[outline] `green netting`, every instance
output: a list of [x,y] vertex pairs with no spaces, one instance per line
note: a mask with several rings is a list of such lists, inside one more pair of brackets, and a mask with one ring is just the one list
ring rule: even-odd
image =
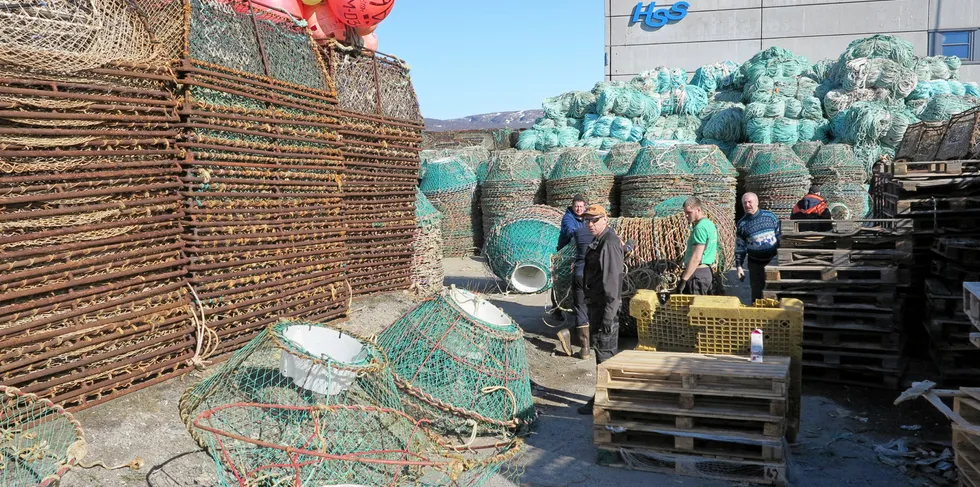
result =
[[612,189],[614,183],[614,175],[603,163],[599,154],[591,148],[577,147],[562,150],[554,167],[546,180],[547,196],[548,205],[557,208],[566,208],[575,195],[582,195],[589,203],[602,204],[609,209]]
[[959,57],[954,56],[950,57],[940,56],[930,56],[917,59],[914,67],[914,71],[919,81],[943,80],[954,79],[958,78],[958,72],[959,68],[962,63]]
[[589,113],[583,121],[583,129],[582,136],[586,138],[605,137],[610,137],[624,141],[628,141],[635,142],[641,139],[645,130],[643,126],[639,123],[635,124],[631,119],[617,116],[600,116]]
[[607,168],[616,176],[623,176],[628,172],[641,148],[640,144],[636,143],[623,143],[612,148],[605,156],[603,161]]
[[949,120],[952,115],[968,110],[976,106],[980,105],[980,100],[973,97],[963,97],[950,94],[948,95],[938,95],[929,99],[919,115],[919,118],[924,121],[942,121]]
[[858,102],[843,110],[833,117],[831,127],[837,141],[854,145],[859,144],[877,144],[887,133],[891,126],[892,120],[892,114],[884,104],[875,102]]
[[661,99],[662,113],[665,115],[681,115],[696,116],[708,105],[708,94],[704,89],[690,84],[661,93]]
[[695,72],[690,84],[697,86],[710,93],[732,87],[736,84],[735,76],[739,69],[739,64],[731,61],[723,61],[725,62],[701,66]]
[[545,196],[542,172],[537,162],[538,153],[509,149],[494,152],[489,167],[487,176],[481,187],[481,204],[484,236],[487,240],[494,225],[513,210],[544,202]]
[[611,87],[603,91],[598,97],[595,103],[595,113],[602,115],[614,115],[631,119],[641,119],[645,125],[661,115],[660,97],[655,98],[631,86],[624,87]]
[[748,148],[748,153],[744,155],[749,166],[746,180],[746,190],[757,194],[761,208],[772,211],[781,218],[788,217],[795,203],[806,194],[811,182],[811,177],[804,162],[788,146],[780,144],[758,145]]
[[745,106],[740,103],[727,103],[728,106],[716,111],[709,116],[700,127],[700,137],[704,139],[710,139],[737,143],[745,138],[745,133],[743,125],[744,119]]
[[857,89],[853,90],[835,89],[831,90],[823,97],[824,103],[824,109],[828,118],[833,119],[837,114],[859,102],[883,102],[891,99],[889,91],[881,88],[871,88],[867,89]]
[[867,217],[871,210],[871,203],[869,193],[869,186],[860,183],[850,182],[832,182],[821,185],[821,195],[825,198],[832,216],[834,220],[862,219]]
[[[631,80],[630,85],[648,94],[663,93],[672,90],[684,87],[687,83],[688,78],[686,70],[680,69],[669,69],[663,66],[642,72]],[[617,86],[612,83],[601,82],[600,84],[606,83],[601,89],[598,83],[593,90],[594,93],[600,92],[609,86]]]
[[823,145],[823,142],[819,141],[803,141],[793,145],[792,149],[794,152],[807,166],[809,168],[814,156],[816,155]]
[[916,88],[917,79],[916,72],[889,59],[881,59],[857,58],[848,62],[838,74],[837,82],[846,90],[877,88],[888,90],[893,97],[904,98]]
[[710,145],[681,145],[679,148],[682,156],[691,174],[698,175],[704,175],[727,176],[733,177],[737,175],[737,171],[727,158],[717,147]]
[[701,122],[698,117],[691,115],[670,115],[658,118],[652,126],[648,127],[640,143],[645,146],[650,145],[654,145],[661,141],[673,141],[689,143],[695,143]]
[[691,170],[683,156],[680,145],[662,145],[644,147],[638,152],[629,170],[625,173],[623,178],[647,176],[658,176],[680,174],[689,174]]
[[453,148],[429,150],[424,150],[420,152],[420,157],[423,162],[430,162],[438,159],[451,158],[457,159],[463,162],[471,169],[475,171],[480,164],[487,162],[490,158],[490,151],[483,146],[476,145],[459,148]]
[[550,262],[557,246],[562,216],[561,212],[551,207],[538,205],[515,209],[501,220],[487,235],[487,242],[484,249],[488,264],[493,273],[506,283],[506,289],[520,293],[538,293],[550,289],[552,285]]
[[804,57],[795,55],[789,50],[774,46],[760,52],[741,65],[739,71],[746,84],[751,84],[763,77],[794,77],[799,76],[809,71],[811,66],[808,60]]
[[556,120],[567,118],[582,118],[588,113],[596,113],[596,102],[597,96],[591,92],[583,91],[571,91],[555,97],[547,98],[542,102],[542,107],[546,117]]
[[657,204],[673,197],[686,197],[694,194],[694,179],[691,175],[691,169],[684,157],[680,145],[645,146],[639,151],[631,168],[622,178],[620,202],[620,215],[624,217],[643,217],[652,216],[652,211]]
[[416,192],[416,196],[415,213],[418,224],[429,223],[436,221],[442,218],[442,214],[434,207],[425,195],[417,187]]
[[427,162],[425,174],[420,182],[420,189],[428,196],[434,193],[450,192],[471,189],[475,187],[477,181],[476,176],[472,169],[458,157],[445,157]]
[[433,206],[421,191],[416,190],[416,228],[413,235],[413,248],[411,274],[412,285],[410,289],[418,296],[429,296],[441,290],[444,277],[443,262],[442,258],[443,248],[441,233],[442,214]]
[[475,421],[478,433],[522,429],[531,423],[535,417],[524,338],[520,328],[509,316],[481,296],[453,287],[420,304],[395,322],[378,336],[378,343],[385,350],[398,386],[405,396],[406,406],[418,416],[431,419],[437,431],[471,431]]
[[621,144],[630,143],[619,139],[611,137],[588,137],[580,140],[576,145],[578,147],[583,147],[598,151],[608,151]]
[[542,173],[542,176],[545,180],[549,177],[552,170],[561,154],[561,150],[552,150],[539,154],[536,159],[536,160]]
[[865,38],[852,41],[838,59],[835,69],[838,73],[844,70],[848,62],[858,58],[875,58],[888,59],[895,62],[904,68],[915,69],[918,59],[915,53],[915,46],[910,42],[897,36],[880,34]]
[[815,184],[825,184],[838,182],[863,183],[869,176],[863,163],[858,161],[851,146],[844,144],[828,144],[821,147],[813,156],[807,165]]
[[810,70],[806,75],[819,83],[829,79],[834,74],[833,69],[837,62],[837,59],[823,59],[812,64]]
[[544,126],[539,123],[533,128],[525,130],[520,133],[516,147],[521,150],[532,150],[545,151],[553,149],[557,147],[569,147],[573,146],[578,142],[581,132],[579,129],[571,126]]
[[191,11],[188,42],[191,58],[259,76],[266,75],[252,20],[249,15],[237,12],[231,4],[212,0],[190,0]]
[[0,400],[2,404],[0,429],[3,433],[0,442],[0,485],[14,487],[29,487],[56,484],[64,474],[86,455],[87,448],[81,425],[73,416],[58,405],[32,394],[22,392],[16,388],[0,385]]
[[479,199],[476,194],[476,175],[458,158],[442,158],[428,163],[420,185],[421,190],[436,209],[442,212],[441,231],[445,256],[454,257],[469,255],[479,244],[481,223]]

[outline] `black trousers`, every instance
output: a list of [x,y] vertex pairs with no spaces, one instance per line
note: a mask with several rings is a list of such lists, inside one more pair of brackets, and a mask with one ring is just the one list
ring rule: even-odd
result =
[[605,307],[605,300],[590,300],[588,308],[591,346],[595,351],[597,365],[613,357],[618,351],[619,322],[617,317],[609,330],[603,330],[603,318]]
[[747,259],[752,303],[759,299],[762,299],[766,281],[765,268],[768,262],[763,262],[755,261],[751,259]]
[[687,282],[685,287],[681,290],[681,294],[694,295],[708,295],[712,294],[713,284],[713,276],[710,268],[704,267],[699,267]]
[[581,327],[589,324],[590,323],[584,290],[584,276],[576,274],[574,274],[572,283],[573,299],[573,304],[575,315],[575,327]]

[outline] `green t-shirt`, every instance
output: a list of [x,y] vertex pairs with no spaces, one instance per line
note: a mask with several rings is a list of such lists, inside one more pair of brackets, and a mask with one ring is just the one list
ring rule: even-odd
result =
[[703,244],[705,247],[700,264],[703,265],[711,265],[715,264],[717,258],[718,244],[718,235],[716,226],[711,220],[705,217],[695,223],[689,236],[685,252],[684,261],[685,267],[689,262],[695,245]]

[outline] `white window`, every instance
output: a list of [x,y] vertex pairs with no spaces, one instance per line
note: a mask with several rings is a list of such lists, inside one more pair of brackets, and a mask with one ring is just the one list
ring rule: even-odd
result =
[[978,31],[975,29],[970,30],[960,30],[938,31],[933,33],[930,51],[930,55],[958,56],[965,62],[980,62],[980,56],[976,48],[976,40]]

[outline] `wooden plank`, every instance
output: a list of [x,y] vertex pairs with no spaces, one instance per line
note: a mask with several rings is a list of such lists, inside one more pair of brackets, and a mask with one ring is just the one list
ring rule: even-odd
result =
[[604,466],[672,475],[677,475],[739,483],[752,483],[782,487],[788,485],[787,473],[788,469],[785,462],[767,462],[708,458],[700,456],[677,454],[668,454],[637,448],[604,447],[598,446],[597,464]]
[[908,285],[911,281],[911,276],[905,269],[901,269],[896,266],[766,266],[766,285],[772,284],[784,287],[788,285],[830,282],[840,285],[857,284],[899,284]]
[[958,175],[963,174],[964,170],[974,172],[979,170],[978,165],[980,161],[972,160],[958,160],[954,161],[902,161],[881,163],[876,167],[876,171],[887,173],[894,177],[921,177]]
[[901,351],[904,346],[904,334],[900,331],[865,330],[861,329],[854,330],[833,328],[822,328],[814,326],[804,326],[803,342],[804,350],[816,348],[850,350]]
[[980,448],[977,447],[977,436],[969,433],[962,427],[954,423],[952,425],[952,443],[955,456],[955,463],[958,468],[961,481],[965,480],[972,486],[980,485]]
[[801,223],[805,228],[808,223],[813,224],[813,220],[781,220],[781,232],[785,238],[798,235],[803,236],[826,236],[839,238],[843,236],[864,237],[906,235],[911,229],[911,222],[906,219],[890,219],[867,219],[845,220],[835,220],[831,222],[832,226],[831,230],[827,232],[803,232],[799,230]]
[[807,308],[812,307],[830,307],[840,309],[848,309],[878,311],[888,311],[893,310],[897,301],[897,286],[893,290],[885,292],[870,291],[866,292],[856,291],[838,292],[826,289],[813,291],[781,290],[769,289],[763,290],[763,297],[770,299],[792,298],[801,300]]
[[814,326],[824,328],[838,328],[847,329],[854,326],[872,327],[879,330],[897,330],[901,328],[903,320],[900,312],[893,310],[882,312],[844,309],[820,308],[811,307],[806,309],[804,326]]
[[674,411],[670,413],[616,409],[597,406],[593,413],[593,424],[614,426],[629,423],[641,423],[652,428],[674,428],[679,430],[695,432],[700,431],[724,431],[773,438],[779,438],[784,435],[787,423],[784,417],[751,415],[748,419],[734,419],[708,415],[689,415],[683,411],[678,414]]
[[812,347],[805,347],[803,351],[803,359],[805,364],[810,364],[821,361],[828,366],[866,367],[866,366],[888,370],[898,371],[903,359],[900,353],[870,353],[862,351],[816,349]]
[[788,247],[777,249],[777,258],[780,266],[850,266],[882,264],[886,265],[899,263],[911,257],[912,253],[910,245],[908,250],[880,249],[861,250],[849,249],[812,249]]
[[742,435],[724,436],[699,432],[694,432],[664,428],[654,428],[639,423],[626,426],[608,426],[596,425],[593,429],[593,444],[609,447],[624,447],[639,448],[666,453],[679,453],[742,460],[778,461],[784,458],[783,443],[781,439],[765,438],[754,438]]
[[980,239],[963,237],[942,237],[934,240],[933,244],[930,248],[933,252],[948,259],[960,261],[976,260],[980,259]]
[[764,362],[753,362],[747,357],[668,352],[654,352],[638,350],[625,350],[599,365],[600,370],[609,371],[611,375],[619,371],[628,371],[640,373],[677,374],[681,377],[699,375],[702,385],[709,385],[708,377],[714,377],[724,381],[738,378],[772,380],[784,379],[788,373],[790,359],[786,357],[767,357]]
[[963,282],[963,308],[966,315],[976,327],[980,328],[980,282]]
[[708,396],[700,396],[696,401],[692,395],[682,394],[665,394],[618,390],[596,389],[595,406],[602,409],[653,413],[700,417],[715,417],[725,419],[772,422],[777,421],[786,414],[786,399],[755,399],[723,398]]
[[886,214],[904,218],[926,215],[961,214],[967,212],[975,212],[980,211],[980,197],[964,196],[933,197],[925,198],[903,198],[897,195],[890,194],[885,196],[883,210]]

